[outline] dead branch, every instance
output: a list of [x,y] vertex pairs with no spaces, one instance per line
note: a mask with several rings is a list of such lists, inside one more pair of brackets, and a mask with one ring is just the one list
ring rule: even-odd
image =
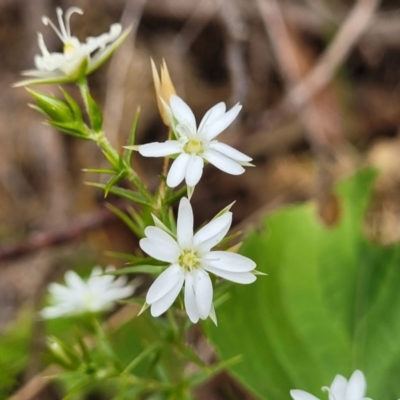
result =
[[115,146],[119,146],[122,144],[118,142],[118,134],[123,114],[124,93],[126,88],[126,82],[129,68],[134,55],[134,47],[137,31],[145,4],[147,0],[143,0],[132,2],[127,0],[125,6],[121,21],[122,26],[126,27],[132,24],[133,28],[128,40],[122,45],[122,49],[115,54],[112,59],[107,74],[107,86],[104,113],[104,128],[111,143]]
[[117,221],[117,217],[107,209],[103,208],[92,213],[79,217],[69,225],[50,231],[34,233],[31,237],[24,241],[8,246],[0,247],[0,262],[19,258],[47,247],[55,246],[75,241],[79,239],[88,232],[99,228],[113,221]]
[[227,34],[226,53],[227,65],[230,72],[230,78],[232,87],[231,102],[234,103],[245,101],[249,88],[249,82],[247,70],[245,62],[245,52],[248,39],[248,27],[234,0],[224,0],[222,5],[219,9],[220,19],[225,28]]
[[[351,50],[365,32],[374,15],[380,3],[380,0],[359,0],[352,9],[328,48],[324,52],[315,66],[305,77],[301,82],[297,84],[285,97],[283,101],[274,109],[268,112],[261,118],[260,125],[268,124],[270,117],[272,121],[276,121],[276,116],[282,117],[292,113],[295,109],[299,110],[308,103],[310,99],[330,82],[336,70],[343,62]],[[268,20],[268,10],[265,5],[268,4],[257,0],[264,19]]]

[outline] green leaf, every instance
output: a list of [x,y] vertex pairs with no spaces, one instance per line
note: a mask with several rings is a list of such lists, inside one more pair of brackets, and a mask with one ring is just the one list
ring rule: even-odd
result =
[[85,168],[81,171],[92,173],[105,174],[113,175],[117,172],[115,170],[110,168],[111,169],[95,169]]
[[217,311],[219,328],[206,324],[210,337],[223,359],[243,355],[243,363],[232,368],[233,373],[259,398],[272,400],[289,398],[289,389],[301,389],[321,397],[320,386],[329,386],[337,373],[348,378],[355,369],[360,368],[367,376],[369,397],[387,400],[399,397],[397,381],[400,374],[400,297],[398,288],[400,284],[400,245],[385,247],[370,243],[363,233],[363,217],[366,211],[376,173],[371,170],[365,170],[338,185],[336,190],[341,208],[341,219],[337,226],[328,229],[319,221],[314,204],[309,203],[280,210],[266,218],[263,231],[251,233],[240,250],[257,263],[257,269],[269,275],[258,278],[251,288],[244,285],[232,285],[229,299]]
[[122,220],[127,226],[137,237],[141,237],[143,236],[143,232],[129,216],[119,209],[110,204],[107,204],[106,207],[110,210]]
[[[149,206],[151,205],[140,193],[134,192],[131,190],[118,187],[113,186],[115,187],[110,188],[109,192],[118,196],[129,200],[136,203]],[[106,185],[105,184],[90,182],[86,182],[87,185],[99,188],[104,190],[106,189]]]
[[107,197],[111,189],[121,180],[126,176],[126,172],[124,170],[122,171],[121,171],[113,177],[106,183],[104,191],[104,197]]
[[[140,114],[140,107],[138,107],[136,111],[133,123],[128,140],[127,146],[132,146],[134,145],[137,132],[137,130]],[[127,148],[124,152],[123,158],[128,165],[130,165],[132,156],[133,150]]]
[[180,199],[186,195],[187,190],[185,186],[168,196],[164,201],[165,206],[169,206],[180,200]]
[[147,265],[138,265],[136,266],[128,267],[119,269],[114,271],[109,271],[105,274],[108,275],[123,275],[135,273],[140,273],[157,274],[161,273],[166,268],[165,266]]
[[133,254],[129,253],[113,252],[105,252],[106,255],[122,259],[128,261],[129,261],[130,265],[136,265],[150,263],[150,260],[154,260],[153,259],[149,257],[145,257],[137,256]]
[[24,308],[17,314],[17,319],[2,330],[0,337],[0,398],[4,399],[9,398],[10,392],[18,384],[20,376],[27,367],[29,363],[29,359],[32,333],[32,319],[34,316],[33,310],[29,308]]

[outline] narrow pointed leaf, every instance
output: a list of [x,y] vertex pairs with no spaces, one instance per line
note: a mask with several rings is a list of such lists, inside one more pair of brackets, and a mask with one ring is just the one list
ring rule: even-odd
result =
[[137,265],[139,266],[134,266],[123,268],[117,269],[119,270],[111,271],[107,272],[107,275],[122,275],[140,273],[154,274],[158,274],[164,270],[165,270],[166,266],[146,265]]
[[113,177],[106,183],[104,191],[104,197],[107,197],[111,189],[115,185],[122,179],[126,176],[125,171],[122,171]]
[[[144,205],[149,206],[151,205],[140,193],[134,192],[131,190],[118,187],[115,186],[110,189],[109,193],[111,193],[123,198],[127,199],[133,202]],[[86,182],[87,185],[99,188],[105,190],[106,185],[105,184],[90,182]]]
[[[138,107],[136,111],[132,127],[128,138],[128,142],[127,145],[132,147],[135,143],[140,113],[140,107]],[[123,158],[128,165],[130,165],[133,151],[132,149],[126,149],[124,152]]]
[[143,232],[135,223],[129,216],[119,209],[110,204],[106,204],[106,207],[122,220],[133,233],[138,237],[143,237]]

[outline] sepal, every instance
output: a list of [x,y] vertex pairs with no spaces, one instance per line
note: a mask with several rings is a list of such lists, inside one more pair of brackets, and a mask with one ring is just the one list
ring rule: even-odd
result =
[[37,103],[37,107],[33,106],[33,108],[43,113],[51,119],[57,122],[71,122],[75,120],[75,117],[70,107],[61,100],[53,96],[49,96],[39,92],[27,88],[26,90],[30,93]]
[[82,361],[80,356],[73,347],[67,344],[61,340],[53,336],[48,338],[48,347],[52,356],[58,364],[69,370],[77,370],[82,363]]

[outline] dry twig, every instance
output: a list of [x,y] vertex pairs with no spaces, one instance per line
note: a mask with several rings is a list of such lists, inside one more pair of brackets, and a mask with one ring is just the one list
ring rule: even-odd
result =
[[128,72],[134,53],[134,45],[137,31],[145,4],[148,0],[141,0],[139,1],[126,1],[124,11],[121,20],[121,24],[125,27],[130,25],[134,26],[130,35],[130,40],[125,41],[120,50],[113,56],[108,70],[107,81],[106,96],[104,110],[104,128],[111,143],[115,146],[119,146],[118,139],[118,134],[123,114],[124,94]]
[[[325,87],[330,81],[339,65],[341,65],[351,50],[365,32],[369,25],[379,5],[380,0],[359,0],[349,13],[332,42],[322,55],[317,63],[301,82],[297,83],[286,96],[282,102],[274,109],[266,113],[262,118],[260,122],[260,126],[267,125],[275,120],[277,116],[282,117],[282,114],[286,116],[296,110],[300,109],[308,103],[312,97]],[[257,0],[260,9],[265,19],[268,20],[268,3]]]
[[103,208],[90,214],[79,217],[73,222],[67,226],[50,231],[36,233],[26,240],[9,246],[0,248],[0,262],[19,258],[44,248],[63,244],[78,240],[81,237],[88,232],[103,226],[113,221],[117,220],[117,217],[107,209]]

